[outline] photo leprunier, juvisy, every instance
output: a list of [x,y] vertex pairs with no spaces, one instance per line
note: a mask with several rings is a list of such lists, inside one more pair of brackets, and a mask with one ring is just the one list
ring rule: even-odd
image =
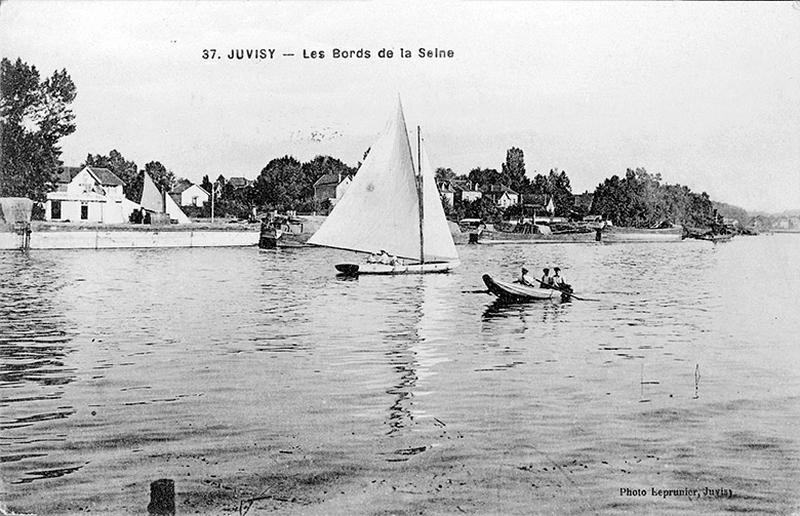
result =
[[800,273],[800,12],[793,3],[365,2],[10,2],[0,3],[0,509],[5,514],[652,514],[795,513],[800,511],[798,441]]

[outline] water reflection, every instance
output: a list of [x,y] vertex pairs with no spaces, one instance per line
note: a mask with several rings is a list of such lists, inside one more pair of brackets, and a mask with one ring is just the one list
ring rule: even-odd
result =
[[[48,453],[32,452],[37,448],[31,446],[39,432],[34,428],[57,420],[66,419],[76,413],[74,408],[61,402],[66,386],[76,380],[76,370],[66,364],[67,358],[73,351],[71,329],[56,299],[65,282],[54,262],[46,257],[19,253],[6,253],[0,268],[0,342],[0,358],[2,365],[0,372],[0,388],[3,392],[0,421],[2,452],[0,462],[15,466],[4,466],[4,479],[13,483],[30,481],[69,473],[68,468],[58,474],[48,470],[39,475],[35,471],[26,473],[19,471],[28,467],[20,463],[33,464],[46,459]],[[46,439],[49,443],[64,441],[64,436]]]
[[547,323],[557,323],[562,321],[564,313],[570,302],[535,301],[527,302],[510,302],[499,299],[495,299],[484,310],[482,314],[482,321],[489,322],[496,320],[501,323],[509,319],[519,319],[522,324],[519,331],[523,333],[528,329],[530,320]]
[[398,376],[396,383],[385,391],[394,398],[389,410],[387,435],[393,435],[410,426],[414,423],[414,415],[412,411],[414,391],[418,378],[417,373],[418,366],[414,344],[419,341],[419,324],[422,314],[421,308],[424,285],[418,283],[415,287],[408,289],[403,299],[405,306],[401,311],[401,316],[390,315],[391,321],[386,321],[386,326],[392,329],[384,334],[384,339],[387,349],[385,355],[393,370]]

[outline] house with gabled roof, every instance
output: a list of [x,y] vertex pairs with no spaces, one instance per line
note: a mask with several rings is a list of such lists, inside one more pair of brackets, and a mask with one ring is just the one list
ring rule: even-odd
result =
[[507,208],[518,203],[519,201],[519,194],[508,186],[502,185],[489,185],[483,191],[483,196],[491,199],[495,204],[497,206],[501,208]]
[[61,167],[56,177],[56,190],[47,194],[47,200],[45,204],[45,216],[46,220],[61,221],[113,223],[127,222],[130,214],[138,205],[126,199],[123,192],[124,182],[108,168],[86,166],[82,167]]
[[200,186],[187,180],[182,180],[171,190],[170,195],[179,206],[197,206],[201,207],[210,200],[210,193]]
[[314,200],[321,203],[327,200],[330,202],[331,207],[335,205],[338,200],[342,198],[352,182],[352,175],[337,173],[327,173],[320,177],[313,185],[314,191]]
[[452,180],[450,183],[454,190],[454,200],[458,202],[472,202],[481,198],[483,194],[479,189],[478,185],[468,180]]

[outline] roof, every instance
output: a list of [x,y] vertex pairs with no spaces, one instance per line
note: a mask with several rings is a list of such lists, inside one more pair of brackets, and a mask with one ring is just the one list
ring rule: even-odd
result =
[[56,182],[59,183],[70,183],[74,177],[84,168],[82,167],[61,166],[63,167],[59,167],[59,171],[57,175]]
[[228,179],[228,183],[235,188],[240,188],[250,186],[255,182],[242,177],[232,177]]
[[450,181],[442,181],[437,185],[440,192],[454,192],[454,190]]
[[502,195],[503,193],[507,193],[511,195],[519,195],[518,193],[509,187],[504,185],[492,185],[484,189],[484,193],[491,194],[497,194]]
[[184,179],[182,179],[177,182],[177,184],[172,188],[171,193],[179,194],[190,188],[193,184],[192,182]]
[[548,194],[522,194],[522,202],[525,204],[537,205],[543,207],[547,205],[548,201]]
[[95,167],[87,166],[89,170],[95,177],[101,185],[106,186],[122,186],[124,185],[123,181],[110,170],[106,168]]
[[455,190],[475,192],[479,191],[475,188],[475,184],[472,181],[460,179],[454,179],[449,182],[454,189]]
[[327,173],[320,177],[314,184],[314,186],[335,185],[339,184],[346,179],[350,175],[341,175],[337,173]]

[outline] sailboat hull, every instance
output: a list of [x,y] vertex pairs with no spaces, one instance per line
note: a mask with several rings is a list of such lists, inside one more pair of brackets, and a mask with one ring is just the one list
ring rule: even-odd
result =
[[451,261],[447,262],[435,262],[420,264],[397,265],[395,266],[384,264],[354,264],[348,263],[338,264],[334,267],[341,273],[348,276],[371,275],[389,275],[412,274],[446,273],[460,265],[460,261]]

